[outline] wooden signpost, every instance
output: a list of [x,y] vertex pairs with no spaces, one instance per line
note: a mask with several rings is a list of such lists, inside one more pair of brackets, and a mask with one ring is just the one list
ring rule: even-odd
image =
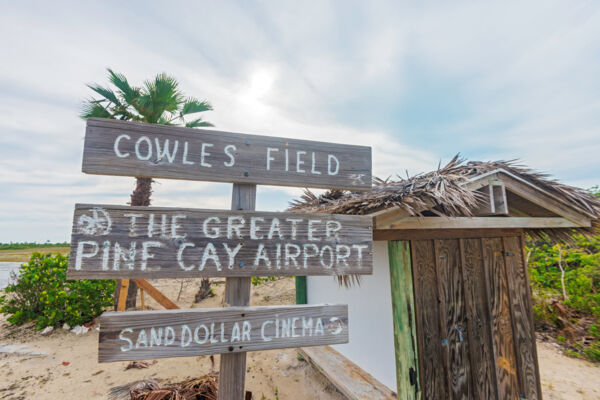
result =
[[93,174],[179,179],[287,186],[366,190],[371,188],[371,149],[368,147],[224,132],[204,129],[195,129],[93,118],[88,120],[83,155],[83,172]]
[[327,275],[372,273],[372,220],[363,216],[304,214],[245,211],[226,211],[147,207],[137,207],[77,204],[74,215],[69,278],[103,279],[120,278],[173,278],[192,277],[296,275]]
[[121,313],[113,312],[105,313],[100,319],[99,362],[195,356],[211,354],[243,352],[259,350],[344,343],[348,341],[347,305],[299,305],[301,306],[231,307],[223,309],[194,309],[170,311],[127,312]]
[[219,398],[240,400],[244,397],[246,351],[343,343],[348,342],[348,313],[346,305],[328,305],[249,307],[251,276],[286,276],[372,274],[372,220],[361,216],[255,212],[256,184],[361,190],[371,189],[371,148],[365,147],[100,119],[89,119],[87,124],[82,171],[95,174],[212,181],[233,183],[231,211],[79,204],[75,207],[68,278],[73,279],[133,279],[155,298],[162,295],[143,278],[206,277],[226,277],[225,298],[228,308],[182,310],[167,299],[161,303],[170,310],[156,311],[105,313],[100,320],[99,362],[213,354],[222,354],[219,379]]

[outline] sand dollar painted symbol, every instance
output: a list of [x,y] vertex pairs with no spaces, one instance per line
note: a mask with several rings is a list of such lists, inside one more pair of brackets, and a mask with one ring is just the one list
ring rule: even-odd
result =
[[365,174],[350,174],[350,179],[352,179],[352,184],[355,185],[360,185],[365,183],[364,180]]
[[85,214],[80,216],[77,223],[80,233],[87,235],[108,235],[110,232],[112,223],[109,214],[103,209],[98,207],[90,209],[91,216]]
[[341,319],[337,317],[331,317],[329,320],[328,329],[329,333],[333,335],[336,335],[341,333],[344,325]]

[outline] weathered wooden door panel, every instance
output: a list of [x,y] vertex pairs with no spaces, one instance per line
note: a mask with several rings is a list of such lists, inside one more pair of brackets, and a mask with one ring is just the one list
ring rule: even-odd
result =
[[445,372],[443,368],[440,323],[438,289],[436,273],[436,265],[434,257],[433,241],[428,240],[411,241],[411,249],[413,265],[413,274],[414,288],[416,295],[415,299],[416,319],[418,332],[420,380],[423,399],[447,399]]
[[495,359],[499,399],[519,399],[517,369],[514,347],[509,298],[509,293],[503,254],[503,244],[501,238],[482,238],[483,247],[485,279],[487,284],[490,310],[492,339]]
[[456,400],[469,399],[473,398],[472,394],[467,329],[466,312],[462,282],[460,249],[458,239],[449,239],[445,240],[434,240],[438,278],[438,287],[440,298],[440,321],[445,369],[448,381],[449,397]]
[[465,302],[469,324],[469,340],[471,360],[471,369],[474,393],[474,397],[478,399],[498,399],[494,358],[490,327],[490,320],[484,276],[481,239],[460,239],[461,247],[464,285],[465,293]]
[[520,237],[507,237],[503,238],[504,246],[504,252],[511,304],[515,341],[517,368],[521,396],[530,400],[541,399],[541,390],[539,386],[539,376],[533,324],[531,312],[532,308],[529,297],[527,272],[523,262]]

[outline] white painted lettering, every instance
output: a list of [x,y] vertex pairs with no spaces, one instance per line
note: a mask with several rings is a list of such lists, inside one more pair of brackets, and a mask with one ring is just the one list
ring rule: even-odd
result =
[[350,255],[351,251],[350,247],[346,245],[336,245],[336,266],[339,267],[342,262],[347,268],[348,266],[347,260]]
[[145,329],[141,329],[138,334],[135,347],[136,349],[143,345],[143,347],[148,347],[148,340],[147,335]]
[[[308,261],[309,258],[314,257],[319,255],[319,249],[317,245],[313,244],[304,244],[303,247],[303,257],[304,263],[303,261],[303,266],[306,270],[307,267]],[[313,250],[310,254],[308,250],[308,249],[312,249]]]
[[273,324],[273,321],[271,320],[266,320],[262,323],[261,328],[261,337],[263,341],[271,341],[272,339],[272,337],[266,335],[265,331],[268,324]]
[[123,335],[126,333],[133,333],[133,329],[131,328],[125,328],[120,332],[119,337],[120,340],[127,342],[127,346],[121,346],[120,349],[123,353],[124,352],[131,350],[133,346],[133,342],[127,337]]
[[184,143],[184,150],[182,159],[182,163],[185,165],[193,165],[196,164],[192,161],[188,160],[188,143],[186,140]]
[[162,342],[163,331],[162,327],[155,329],[153,326],[150,331],[150,347],[151,347],[155,346],[153,345],[160,346]]
[[240,242],[232,251],[229,246],[225,241],[223,245],[228,255],[228,268],[231,269],[233,268],[235,262],[235,258],[237,254],[242,247],[242,245]]
[[[328,158],[328,175],[337,175],[339,171],[339,161],[337,157],[329,153]],[[335,162],[335,167],[332,166],[333,162]]]
[[130,154],[129,152],[123,153],[120,152],[119,147],[119,142],[123,139],[125,139],[130,140],[131,138],[129,135],[125,134],[121,134],[115,139],[114,146],[114,151],[116,155],[120,158],[124,158],[129,156]]
[[206,151],[206,148],[211,147],[213,147],[213,144],[207,143],[202,143],[201,150],[201,160],[200,165],[204,167],[208,167],[209,169],[213,165],[209,163],[204,160],[211,154]]
[[215,216],[214,217],[210,217],[205,220],[203,224],[203,232],[206,237],[214,239],[219,237],[220,233],[220,230],[218,226],[214,227],[209,231],[208,226],[209,223],[213,222],[217,224],[221,223],[220,222],[220,218]]
[[192,331],[188,325],[184,324],[181,328],[181,344],[180,342],[181,347],[185,347],[189,346],[193,338],[192,333]]
[[[203,324],[200,324],[195,328],[194,333],[194,341],[198,344],[205,344],[208,340],[210,336],[210,334],[209,330],[207,326]],[[200,339],[199,332],[200,329],[203,329],[205,333],[204,335],[204,339]]]
[[135,237],[137,236],[136,231],[136,219],[140,217],[143,217],[143,214],[129,213],[128,214],[124,214],[124,216],[129,218],[130,222],[129,237]]
[[157,155],[157,161],[162,161],[165,157],[169,163],[173,163],[178,149],[178,140],[174,140],[173,150],[170,154],[169,139],[165,139],[164,144],[164,148],[161,149],[159,138],[155,138],[156,151]]
[[[287,267],[290,266],[290,260],[294,262],[294,266],[298,267],[298,263],[296,259],[300,254],[301,252],[300,246],[299,246],[295,244],[287,243],[286,242],[284,251],[285,255],[285,261],[284,265]],[[291,253],[290,250],[294,248],[295,252],[296,253]]]
[[304,219],[286,218],[286,222],[290,222],[292,224],[291,229],[291,238],[292,240],[296,240],[297,230],[297,223],[304,221],[302,220]]
[[[241,216],[229,216],[228,218],[227,229],[227,237],[228,239],[232,239],[234,230],[236,234],[236,235],[238,239],[242,239],[243,237],[241,232],[241,228],[244,227],[245,223],[245,219]],[[239,223],[234,223],[235,220],[239,221]]]
[[[75,268],[77,270],[81,270],[83,258],[89,258],[93,257],[98,253],[99,249],[98,243],[95,241],[79,241],[77,248]],[[85,246],[92,246],[93,250],[90,252],[84,253]]]
[[271,151],[276,152],[280,150],[277,148],[273,148],[269,147],[268,149],[267,147],[267,152],[266,169],[269,170],[270,170],[270,161],[271,161],[276,159],[273,157],[271,157]]
[[195,247],[195,244],[190,242],[185,242],[180,245],[177,255],[177,260],[180,267],[182,269],[185,271],[189,271],[195,268],[195,265],[192,264],[186,267],[183,261],[183,254],[184,250],[188,247]]
[[177,233],[177,229],[181,228],[182,226],[178,223],[178,219],[186,219],[187,216],[183,214],[179,214],[181,215],[173,215],[171,219],[171,238],[174,239],[184,238],[188,235],[185,233],[181,235]]
[[279,219],[274,217],[272,220],[270,230],[269,228],[268,239],[270,240],[272,239],[276,231],[280,240],[284,239],[284,238],[281,231]]
[[150,241],[145,241],[142,245],[142,260],[140,268],[143,271],[147,269],[147,261],[150,259],[154,258],[154,254],[151,254],[149,251],[150,248],[157,248],[162,246],[162,242]]
[[297,151],[296,156],[296,172],[301,173],[305,173],[306,171],[300,167],[305,163],[303,162],[305,161],[301,160],[301,156],[306,154],[306,151]]
[[259,240],[263,239],[264,235],[261,234],[259,237],[258,234],[257,234],[261,227],[257,224],[260,222],[264,222],[264,218],[262,217],[251,217],[250,231],[250,235],[251,239],[255,240]]
[[199,271],[203,271],[205,267],[208,260],[212,260],[214,263],[218,271],[221,271],[221,265],[214,245],[210,242],[208,242],[205,248],[203,253],[201,265],[200,264]]
[[313,227],[313,224],[320,224],[321,222],[321,220],[314,220],[310,219],[308,222],[308,233],[307,231],[308,236],[308,240],[313,241],[320,241],[320,238],[315,237],[314,234],[316,232],[316,228]]
[[260,243],[257,250],[254,262],[254,267],[259,267],[260,263],[260,260],[263,260],[268,268],[271,268],[271,262],[269,258],[268,257],[265,247],[263,243]]
[[339,240],[339,231],[341,230],[342,226],[340,222],[330,220],[326,222],[326,239],[329,240],[333,239],[338,240]]
[[[136,141],[135,146],[135,150],[136,156],[139,160],[146,161],[150,159],[152,155],[152,144],[151,140],[147,137],[146,136],[142,136]],[[146,143],[147,151],[146,155],[142,156],[141,152],[140,151],[140,147],[143,142]]]
[[224,161],[224,166],[228,167],[232,167],[235,163],[235,160],[234,153],[237,149],[235,145],[228,145],[224,147],[224,151],[227,156],[229,157],[229,161]]

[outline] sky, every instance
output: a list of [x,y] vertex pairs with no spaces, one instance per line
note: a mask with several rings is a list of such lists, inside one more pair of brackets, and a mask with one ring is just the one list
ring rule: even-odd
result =
[[[108,84],[106,67],[124,74],[137,85],[163,71],[175,77],[187,95],[208,100],[215,109],[203,116],[220,130],[373,146],[373,174],[383,178],[430,171],[459,153],[471,160],[520,159],[522,163],[552,175],[568,184],[587,188],[600,183],[600,7],[599,1],[533,1],[481,2],[325,1],[313,2],[106,1],[99,2],[35,1],[6,2],[0,16],[0,241],[69,241],[74,203],[127,204],[134,184],[134,178],[87,175],[80,172],[85,122],[78,117],[83,101],[92,95],[86,83]],[[224,209],[230,206],[231,184],[166,180],[157,181],[152,205]],[[282,211],[303,189],[259,186],[257,210]]]

